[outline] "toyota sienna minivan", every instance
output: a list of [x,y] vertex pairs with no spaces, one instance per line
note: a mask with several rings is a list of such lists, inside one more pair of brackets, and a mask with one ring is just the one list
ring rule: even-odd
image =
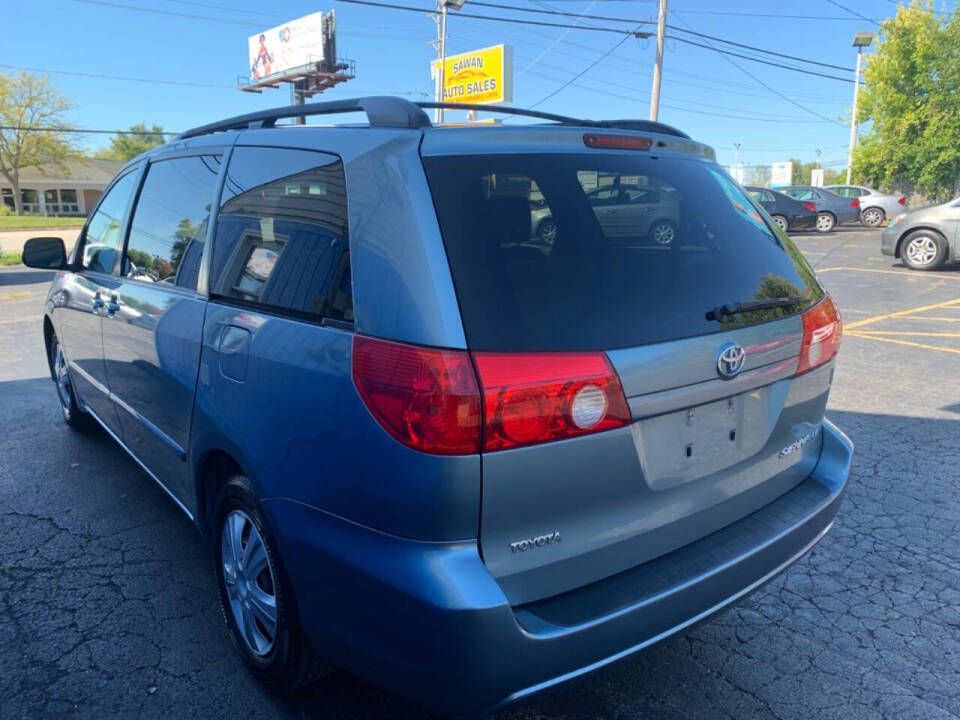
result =
[[[793,243],[716,161],[713,150],[668,126],[644,121],[587,121],[506,108],[540,124],[434,128],[421,105],[394,98],[367,98],[258,112],[195,129],[129,162],[102,195],[68,257],[59,238],[33,238],[22,254],[27,265],[57,270],[41,321],[51,372],[66,423],[77,429],[98,424],[118,442],[209,539],[223,616],[238,650],[253,673],[282,690],[309,683],[330,665],[344,668],[448,715],[481,715],[645,648],[735,603],[798,560],[829,532],[848,478],[853,446],[824,416],[841,336],[841,315]],[[365,111],[368,126],[277,126],[277,119]],[[651,238],[650,202],[629,203],[656,195],[671,206],[671,242]],[[538,242],[531,217],[546,208],[556,227],[552,243]],[[608,214],[597,197],[619,197]]]

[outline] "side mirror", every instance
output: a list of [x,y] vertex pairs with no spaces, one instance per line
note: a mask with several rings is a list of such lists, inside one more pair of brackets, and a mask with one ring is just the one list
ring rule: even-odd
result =
[[24,265],[34,268],[52,270],[64,269],[67,264],[66,253],[63,239],[56,237],[38,237],[27,240],[22,251],[22,261]]

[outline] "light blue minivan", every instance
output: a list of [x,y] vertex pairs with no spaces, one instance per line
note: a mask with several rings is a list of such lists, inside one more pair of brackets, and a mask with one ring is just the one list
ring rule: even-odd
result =
[[[421,105],[394,98],[366,98],[253,113],[193,130],[129,163],[102,195],[68,258],[59,238],[34,238],[23,251],[27,265],[57,270],[41,324],[65,422],[76,428],[101,425],[167,493],[210,541],[224,618],[241,656],[254,673],[281,689],[308,683],[332,663],[447,714],[475,716],[642,650],[734,603],[797,561],[829,532],[847,481],[853,446],[824,416],[842,331],[839,313],[796,248],[757,203],[717,165],[713,150],[666,125],[637,121],[589,121],[501,108],[537,124],[433,128]],[[277,126],[278,119],[365,111],[368,126]],[[651,242],[647,215],[671,218],[671,242]],[[555,226],[551,243],[539,241],[531,219],[546,208]],[[611,214],[592,200],[618,197]]]

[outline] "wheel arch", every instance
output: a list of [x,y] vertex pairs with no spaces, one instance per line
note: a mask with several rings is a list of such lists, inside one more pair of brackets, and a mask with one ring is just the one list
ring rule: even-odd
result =
[[52,320],[48,314],[44,314],[43,323],[43,329],[45,349],[45,353],[48,369],[52,379],[53,377],[53,361],[51,355],[51,350],[52,340],[55,332]]
[[242,474],[254,482],[252,476],[244,467],[243,463],[236,458],[234,453],[220,446],[212,446],[201,452],[196,462],[195,479],[197,498],[197,511],[195,520],[202,534],[209,538],[212,532],[216,502],[221,489],[233,475]]

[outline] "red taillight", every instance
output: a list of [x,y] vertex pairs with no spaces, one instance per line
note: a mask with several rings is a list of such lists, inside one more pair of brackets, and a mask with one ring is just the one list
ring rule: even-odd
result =
[[589,134],[583,135],[583,142],[588,148],[609,149],[642,150],[649,150],[652,146],[653,142],[652,138],[621,135]]
[[902,205],[905,206],[906,204],[906,197],[900,197],[897,202]]
[[859,208],[860,206],[860,202],[858,198],[856,198],[851,201],[850,206],[852,208]]
[[814,203],[810,202],[806,202],[802,204],[806,210],[811,211],[811,212],[816,211],[816,206]]
[[479,452],[481,435],[481,401],[473,368],[467,352],[424,348],[355,335],[353,347],[353,379],[360,394],[370,411],[384,428],[399,441],[417,450],[435,454],[471,454]]
[[822,301],[802,315],[803,331],[802,344],[796,374],[804,373],[825,363],[834,357],[838,352],[842,337],[842,319],[831,298],[828,294]]
[[630,421],[630,414],[619,379],[604,353],[473,353],[484,399],[485,418],[483,448],[490,451],[557,440],[627,425]]

